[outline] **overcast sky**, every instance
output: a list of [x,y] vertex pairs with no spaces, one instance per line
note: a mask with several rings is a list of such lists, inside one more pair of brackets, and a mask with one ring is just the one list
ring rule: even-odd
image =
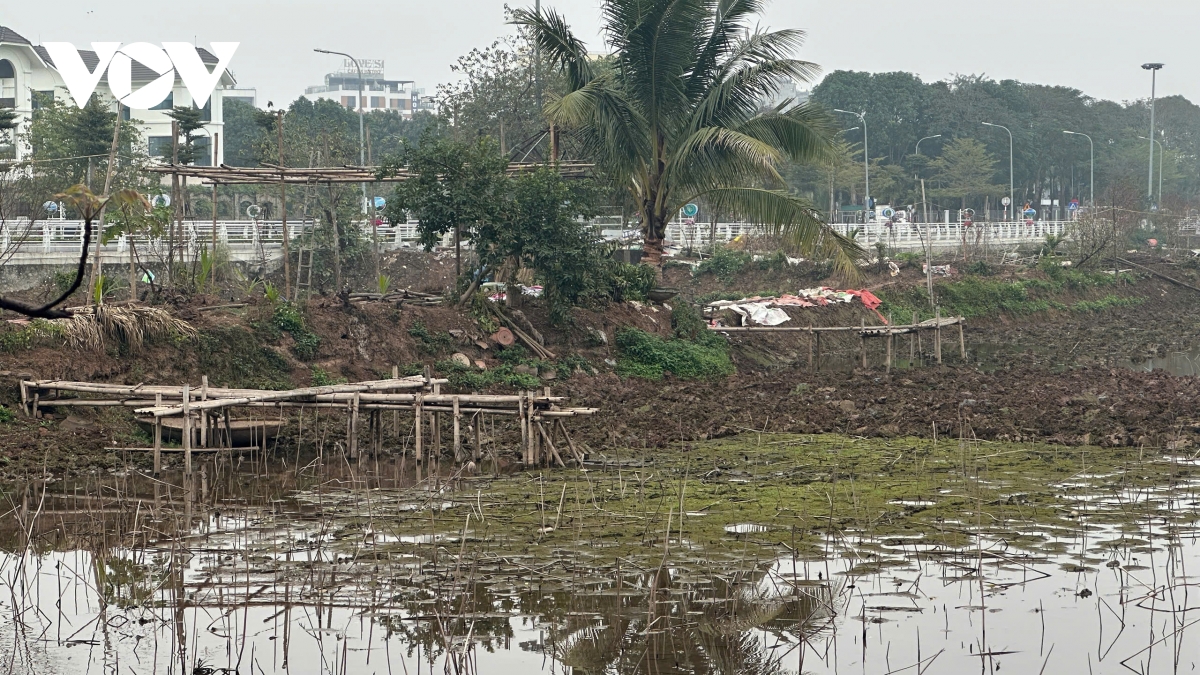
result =
[[[1006,2],[859,0],[775,0],[760,23],[771,28],[803,28],[810,37],[800,56],[821,65],[825,73],[837,69],[915,72],[928,82],[960,74],[985,73],[988,77],[1076,87],[1091,96],[1119,101],[1149,96],[1149,75],[1138,66],[1147,61],[1165,62],[1158,84],[1159,95],[1181,94],[1200,103],[1200,50],[1195,46],[1200,26],[1200,0],[1010,0]],[[0,23],[35,41],[68,41],[83,49],[92,41],[199,41],[234,41],[242,43],[230,66],[242,86],[258,88],[260,104],[289,102],[340,65],[340,58],[313,53],[314,46],[349,52],[360,58],[385,59],[388,77],[414,80],[428,91],[454,77],[449,67],[457,57],[512,30],[503,23],[503,0],[210,0],[200,3],[173,3],[160,0],[5,0],[0,8]],[[563,12],[576,31],[598,52],[599,0],[543,0]]]

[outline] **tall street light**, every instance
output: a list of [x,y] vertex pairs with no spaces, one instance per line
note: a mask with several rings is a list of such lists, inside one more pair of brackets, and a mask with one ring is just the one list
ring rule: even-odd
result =
[[[1157,71],[1163,67],[1164,63],[1145,63],[1141,67],[1152,72],[1152,90],[1150,102],[1150,129],[1149,138],[1154,139],[1155,115],[1155,99],[1156,77]],[[1149,167],[1148,190],[1148,197],[1153,200],[1153,177],[1154,169],[1153,165],[1154,149],[1154,143],[1151,142],[1149,148]]]
[[1090,154],[1090,180],[1089,184],[1090,192],[1089,206],[1094,207],[1094,146],[1092,138],[1088,134],[1064,130],[1064,134],[1080,136],[1086,137],[1089,142]]
[[1007,132],[1010,140],[1010,195],[1009,197],[1014,216],[1016,209],[1015,199],[1013,171],[1013,138],[1010,130],[1005,126],[982,121],[982,125],[1001,128]]
[[[353,57],[346,53],[335,51],[316,48],[314,51],[320,53],[344,56],[352,61],[356,68],[358,76],[358,96],[356,102],[356,107],[359,113],[360,158],[360,166],[365,166],[365,150],[363,81],[361,68],[359,62]],[[361,184],[363,202],[362,203],[365,210],[367,201],[367,192],[366,181]]]
[[919,147],[921,142],[932,139],[942,137],[942,135],[940,134],[933,135],[924,137],[917,141],[915,150],[915,154],[920,155]]
[[[1160,162],[1159,163],[1159,169],[1158,176],[1159,174],[1158,187],[1158,198],[1157,203],[1161,205],[1162,187],[1163,163],[1163,158],[1165,154],[1161,142],[1156,139],[1153,139],[1153,143],[1158,144]],[[1149,140],[1145,137],[1139,136],[1138,138],[1142,140]]]
[[865,184],[865,196],[866,222],[870,222],[872,209],[870,196],[869,175],[869,158],[867,132],[867,126],[865,120],[865,113],[855,112],[839,109],[835,109],[835,112],[857,116],[860,120],[864,137],[864,162]]

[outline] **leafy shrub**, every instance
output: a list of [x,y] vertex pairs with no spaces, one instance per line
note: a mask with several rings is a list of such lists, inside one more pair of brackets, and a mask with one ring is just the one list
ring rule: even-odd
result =
[[613,262],[610,271],[610,295],[612,299],[619,302],[628,300],[645,301],[649,292],[656,284],[656,272],[651,266]]
[[12,410],[0,404],[0,423],[12,423],[16,418]]
[[495,368],[482,371],[450,360],[436,362],[435,368],[448,379],[451,386],[462,389],[481,390],[500,385],[508,386],[520,390],[536,389],[541,386],[539,379],[533,375],[515,372],[513,363],[505,363]]
[[748,253],[722,248],[718,248],[711,257],[703,261],[696,267],[695,275],[712,274],[723,281],[728,282],[752,260],[752,256]]
[[967,274],[979,276],[991,276],[995,273],[993,267],[984,261],[980,260],[968,264],[964,270]]
[[408,330],[408,334],[417,340],[418,349],[424,353],[436,356],[448,350],[454,341],[448,332],[439,332],[431,333],[422,321],[416,320]]
[[272,317],[273,323],[278,329],[288,332],[292,337],[294,341],[292,349],[298,358],[305,360],[310,360],[315,357],[320,345],[320,337],[307,329],[302,315],[299,309],[294,303],[284,301],[276,305]]
[[671,322],[676,336],[680,338],[694,340],[708,332],[707,324],[700,311],[696,306],[685,302],[679,302],[672,307]]
[[348,379],[341,377],[335,377],[323,369],[315,366],[311,370],[311,380],[313,386],[326,386],[346,383]]
[[620,354],[616,373],[625,376],[657,380],[667,371],[682,379],[702,379],[722,377],[734,373],[734,368],[729,358],[727,344],[718,336],[705,333],[694,341],[679,339],[666,340],[636,328],[628,327],[618,332],[616,341]]

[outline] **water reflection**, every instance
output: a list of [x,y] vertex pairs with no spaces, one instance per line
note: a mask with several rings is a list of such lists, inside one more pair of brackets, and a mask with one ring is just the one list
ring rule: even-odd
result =
[[[1106,476],[1082,473],[1059,487],[1070,494],[1078,530],[1032,526],[1019,532],[990,531],[960,549],[897,536],[878,541],[865,532],[830,535],[824,558],[803,560],[786,551],[761,560],[742,544],[754,531],[730,532],[731,547],[711,551],[668,539],[665,544],[601,556],[601,541],[540,557],[504,547],[502,530],[476,529],[489,508],[476,484],[450,472],[419,475],[404,464],[311,466],[209,463],[194,478],[124,475],[71,483],[33,483],[6,494],[10,514],[0,525],[0,655],[9,672],[215,675],[219,673],[450,673],[693,674],[1055,672],[1190,673],[1200,659],[1200,646],[1189,638],[1200,609],[1186,565],[1200,565],[1194,485],[1087,499]],[[1133,504],[1153,506],[1145,522],[1093,525],[1089,517]],[[1047,540],[1040,553],[1018,549],[1008,543],[1018,538]]]

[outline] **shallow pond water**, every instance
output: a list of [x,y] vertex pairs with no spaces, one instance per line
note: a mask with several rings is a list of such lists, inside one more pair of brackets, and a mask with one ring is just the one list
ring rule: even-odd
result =
[[402,461],[329,462],[209,460],[195,476],[122,474],[65,483],[32,482],[6,490],[0,549],[0,656],[8,672],[214,675],[218,673],[929,673],[1192,673],[1200,657],[1200,588],[1191,576],[1200,566],[1196,462],[1160,453],[955,444],[755,435],[676,452],[686,460],[641,459],[647,467],[473,475],[452,467],[418,471]]

